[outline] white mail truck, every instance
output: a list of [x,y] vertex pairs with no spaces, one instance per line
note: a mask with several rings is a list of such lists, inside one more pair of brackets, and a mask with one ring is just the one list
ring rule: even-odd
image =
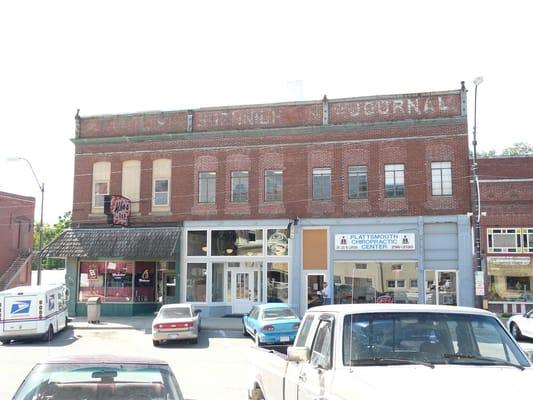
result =
[[52,340],[55,334],[66,327],[68,323],[67,303],[68,299],[68,290],[64,284],[54,284],[52,285],[28,286],[20,286],[0,292],[0,342],[5,345],[12,341],[39,338],[48,341]]

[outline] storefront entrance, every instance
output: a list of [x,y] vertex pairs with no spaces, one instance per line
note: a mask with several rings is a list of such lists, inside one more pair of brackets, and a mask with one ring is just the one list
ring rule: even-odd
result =
[[[237,314],[247,314],[254,305],[262,303],[263,282],[262,278],[263,274],[262,270],[258,265],[257,269],[251,268],[239,268],[232,271],[232,313]],[[245,263],[249,265],[253,263]]]
[[457,271],[425,271],[425,290],[426,288],[425,301],[426,304],[448,305],[457,305]]

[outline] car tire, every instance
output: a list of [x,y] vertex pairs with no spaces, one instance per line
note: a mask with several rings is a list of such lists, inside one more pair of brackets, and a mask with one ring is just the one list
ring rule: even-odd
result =
[[159,347],[161,343],[160,341],[156,340],[152,340],[154,348],[155,347]]
[[263,344],[260,338],[258,333],[256,332],[255,331],[254,340],[254,341],[257,346],[257,347],[261,347]]
[[3,339],[5,340],[0,340],[0,344],[1,343],[4,345],[8,345],[12,342],[11,341],[10,339]]
[[44,333],[43,337],[43,341],[46,342],[50,342],[53,340],[54,334],[53,326],[51,325],[49,325],[48,331]]
[[517,340],[519,340],[523,338],[521,331],[517,324],[513,322],[512,324],[511,322],[510,330],[513,337]]

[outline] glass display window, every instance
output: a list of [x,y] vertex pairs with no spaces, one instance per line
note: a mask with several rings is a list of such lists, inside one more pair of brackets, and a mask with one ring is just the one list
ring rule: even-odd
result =
[[206,302],[206,292],[207,288],[206,283],[207,279],[207,263],[188,263],[187,266],[186,297],[186,301],[191,302]]
[[108,262],[106,270],[105,289],[105,297],[104,301],[109,302],[130,302],[133,298],[132,288],[133,274],[133,262]]
[[135,262],[135,281],[134,302],[151,302],[155,301],[155,288],[156,278],[156,262]]

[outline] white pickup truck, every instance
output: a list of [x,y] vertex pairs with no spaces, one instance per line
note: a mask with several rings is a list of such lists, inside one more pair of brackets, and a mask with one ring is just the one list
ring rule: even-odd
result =
[[433,400],[468,399],[501,400],[505,398],[526,398],[532,395],[533,367],[530,357],[519,346],[495,315],[489,312],[473,308],[398,304],[325,305],[310,309],[304,316],[293,347],[287,347],[287,356],[269,348],[258,348],[253,356],[256,366],[253,383],[249,391],[249,398],[253,400],[360,400],[381,399],[408,400],[429,399]]

